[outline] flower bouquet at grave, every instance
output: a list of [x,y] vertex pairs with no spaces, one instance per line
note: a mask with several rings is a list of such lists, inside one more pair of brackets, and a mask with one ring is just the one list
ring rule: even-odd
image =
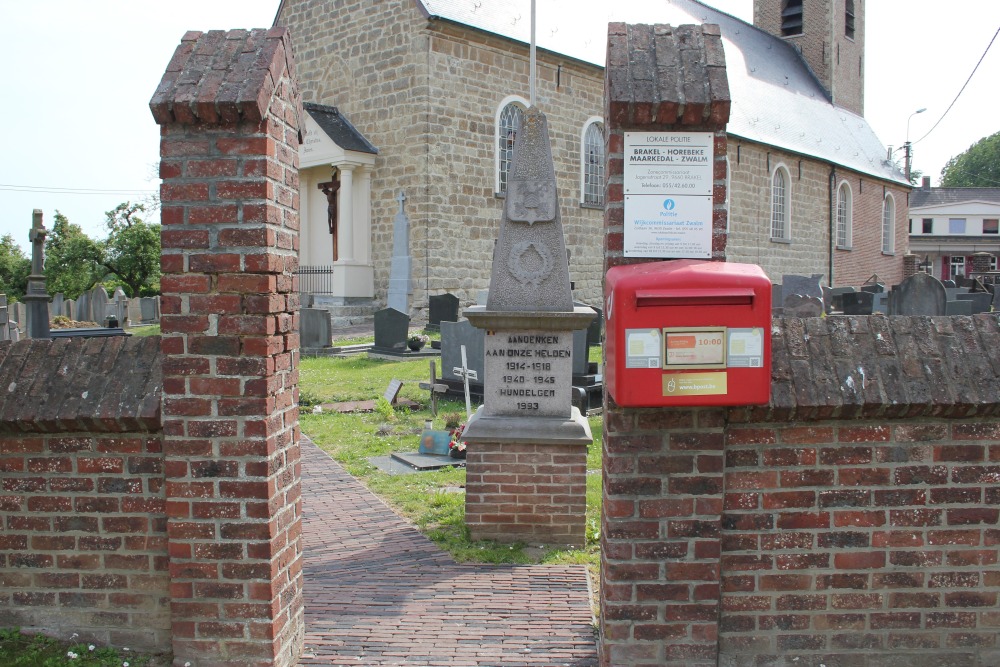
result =
[[412,334],[407,340],[407,347],[413,351],[419,351],[426,345],[429,340],[429,336],[418,334]]
[[461,439],[465,428],[465,424],[461,423],[456,428],[451,431],[451,440],[449,444],[449,454],[452,458],[461,459],[465,459],[467,444]]

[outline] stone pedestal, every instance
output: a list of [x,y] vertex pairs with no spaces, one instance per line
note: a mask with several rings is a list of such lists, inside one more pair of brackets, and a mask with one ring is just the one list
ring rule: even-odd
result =
[[591,308],[578,307],[566,312],[523,312],[489,311],[479,306],[464,311],[473,326],[485,330],[485,361],[484,404],[469,421],[463,436],[469,446],[467,458],[466,521],[473,539],[583,546],[585,542],[586,506],[586,457],[592,437],[588,422],[571,403],[573,331],[587,328],[596,315]]

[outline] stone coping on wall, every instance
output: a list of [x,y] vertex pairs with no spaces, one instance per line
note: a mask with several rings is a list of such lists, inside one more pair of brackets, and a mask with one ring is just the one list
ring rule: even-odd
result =
[[772,365],[771,398],[769,406],[736,407],[728,409],[729,422],[810,421],[835,419],[908,418],[916,417],[961,418],[1000,415],[1000,313],[987,313],[971,316],[832,316],[824,318],[789,318],[772,320]]
[[17,342],[0,342],[0,433],[117,432],[159,432],[162,379],[159,337],[117,337],[92,338],[27,339]]

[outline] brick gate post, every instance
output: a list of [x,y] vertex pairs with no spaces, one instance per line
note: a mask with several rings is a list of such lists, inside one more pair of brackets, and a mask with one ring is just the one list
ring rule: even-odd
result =
[[[715,667],[718,650],[718,622],[720,602],[720,532],[723,503],[723,452],[725,413],[723,409],[629,409],[617,406],[605,391],[603,474],[601,616],[601,664],[606,666],[657,665],[692,667]],[[605,89],[605,109],[608,149],[605,225],[605,268],[651,260],[624,257],[624,133],[628,131],[661,132],[714,132],[712,258],[724,261],[726,244],[726,131],[731,106],[719,27],[610,24]]]
[[174,665],[281,667],[296,664],[303,642],[302,564],[299,435],[297,406],[298,304],[294,273],[298,259],[298,155],[300,106],[288,33],[276,30],[188,32],[178,47],[149,106],[161,129],[163,418]]

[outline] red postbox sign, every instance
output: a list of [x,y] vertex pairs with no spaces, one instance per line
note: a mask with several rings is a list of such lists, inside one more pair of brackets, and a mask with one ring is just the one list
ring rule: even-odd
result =
[[770,399],[771,331],[771,282],[758,265],[680,260],[616,267],[607,272],[605,290],[606,347],[605,386],[618,405],[635,407],[767,404]]

